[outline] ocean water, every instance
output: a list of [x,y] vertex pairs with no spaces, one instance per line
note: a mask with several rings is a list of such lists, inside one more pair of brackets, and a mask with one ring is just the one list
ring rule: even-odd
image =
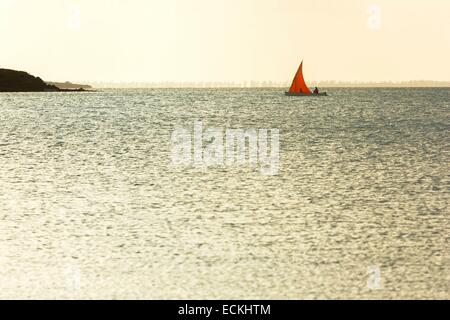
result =
[[[417,298],[450,299],[449,220],[449,140],[450,122],[449,89],[330,89],[328,98],[285,97],[280,89],[150,89],[146,90],[105,90],[89,93],[0,93],[0,298],[201,299],[275,299],[362,298],[366,299]],[[194,120],[201,120],[205,128],[274,128],[280,131],[280,168],[277,175],[262,175],[257,165],[217,166],[207,168],[174,166],[171,160],[171,134],[177,126],[193,130]]]

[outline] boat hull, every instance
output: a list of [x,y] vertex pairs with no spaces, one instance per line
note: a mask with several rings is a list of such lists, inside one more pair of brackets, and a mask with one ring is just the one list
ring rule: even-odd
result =
[[288,96],[298,96],[311,97],[328,96],[326,92],[324,92],[316,94],[312,93],[313,94],[299,93],[295,93],[285,92],[285,95]]

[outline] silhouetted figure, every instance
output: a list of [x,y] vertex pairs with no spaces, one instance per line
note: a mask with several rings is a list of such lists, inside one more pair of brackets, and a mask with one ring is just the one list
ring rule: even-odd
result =
[[315,94],[319,94],[319,90],[316,86],[313,92]]

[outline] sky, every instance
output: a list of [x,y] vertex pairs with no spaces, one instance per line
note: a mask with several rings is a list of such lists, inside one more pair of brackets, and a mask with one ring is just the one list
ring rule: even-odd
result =
[[368,81],[450,80],[450,0],[444,0],[38,0],[0,0],[0,68],[23,70],[49,81],[156,82],[161,81],[199,82],[290,81],[302,59],[305,77],[311,80]]

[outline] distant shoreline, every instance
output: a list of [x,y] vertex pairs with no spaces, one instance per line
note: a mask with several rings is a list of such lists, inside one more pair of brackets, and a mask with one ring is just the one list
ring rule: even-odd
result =
[[[151,82],[93,82],[87,81],[82,84],[67,82],[46,82],[39,78],[22,71],[0,68],[0,92],[95,92],[95,89],[178,89],[186,88],[188,89],[215,88],[287,88],[291,86],[291,82],[257,81],[231,82],[179,82],[173,81]],[[309,87],[330,88],[450,88],[450,81],[416,80],[396,82],[355,82],[326,80],[324,81],[311,81],[307,83]]]
[[[112,89],[158,89],[171,88],[175,89],[184,88],[285,88],[290,86],[290,82],[274,82],[266,81],[258,82],[254,81],[244,82],[91,82],[87,81],[93,88]],[[440,81],[419,81],[397,82],[370,82],[364,83],[350,82],[316,81],[312,81],[308,83],[309,87],[334,88],[450,88],[450,82]]]
[[62,88],[55,85],[44,82],[40,77],[36,77],[27,73],[28,72],[14,70],[10,69],[4,69],[0,68],[0,92],[89,92],[88,88],[92,88],[90,86],[80,85],[79,84],[80,88],[68,88],[69,82],[65,83],[66,87]]
[[[97,87],[92,90],[84,90],[88,92],[104,89],[117,90],[124,89],[122,90],[153,89],[212,89],[285,89],[290,87],[288,86],[272,86],[250,87],[228,86],[196,86],[198,87],[190,86],[178,87],[172,86],[174,87],[136,87],[121,87],[106,86],[102,87]],[[414,87],[400,86],[340,86],[331,86],[313,85],[309,88],[313,88],[316,86],[323,89],[450,89],[450,86],[418,86]]]
[[82,84],[73,83],[68,81],[64,82],[48,82],[47,80],[46,84],[54,86],[62,90],[76,90],[83,89],[88,90],[92,89],[92,86],[88,85]]

